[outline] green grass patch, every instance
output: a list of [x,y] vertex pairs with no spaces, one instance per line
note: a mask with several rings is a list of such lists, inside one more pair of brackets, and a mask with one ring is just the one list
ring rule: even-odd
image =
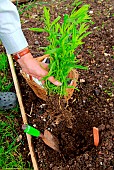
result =
[[15,124],[14,122],[15,116],[12,115],[10,111],[10,115],[6,113],[2,112],[0,114],[0,134],[1,138],[0,143],[0,168],[4,169],[9,168],[18,168],[23,169],[25,167],[25,163],[23,161],[22,156],[19,152],[18,154],[18,148],[20,144],[17,144],[16,139],[18,135],[15,129],[17,128],[15,127],[19,125],[17,123]]
[[0,91],[4,91],[2,92],[9,91],[10,90],[13,84],[8,77],[8,63],[6,54],[2,53],[0,55]]

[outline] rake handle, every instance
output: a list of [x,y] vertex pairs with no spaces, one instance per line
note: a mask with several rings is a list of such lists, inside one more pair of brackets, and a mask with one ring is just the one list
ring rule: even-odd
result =
[[17,96],[20,108],[22,116],[22,117],[24,124],[27,124],[27,119],[25,111],[22,100],[22,97],[19,85],[15,70],[13,61],[12,56],[7,54],[8,58],[11,71],[14,84]]
[[[27,119],[24,107],[22,100],[22,97],[18,81],[15,70],[12,57],[11,55],[7,54],[8,58],[11,71],[14,84],[18,100],[21,112],[22,117],[24,124],[27,124]],[[35,155],[32,143],[32,137],[28,134],[26,134],[29,148],[31,156],[31,159],[33,164],[34,170],[38,170],[38,166],[35,158]]]

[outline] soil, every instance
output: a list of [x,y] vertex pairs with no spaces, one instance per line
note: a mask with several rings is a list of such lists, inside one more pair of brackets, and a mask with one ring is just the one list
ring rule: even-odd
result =
[[[114,170],[114,50],[114,10],[114,2],[110,0],[105,1],[101,0],[84,0],[83,3],[90,4],[90,10],[89,12],[92,17],[93,24],[91,25],[90,30],[92,32],[84,41],[85,43],[82,48],[78,48],[78,57],[80,60],[81,64],[89,67],[88,71],[78,70],[79,76],[78,86],[79,91],[75,90],[67,105],[60,101],[62,108],[61,111],[58,97],[54,96],[54,99],[52,96],[45,102],[37,97],[28,85],[20,73],[20,67],[16,64],[16,70],[21,89],[24,104],[26,113],[27,113],[29,124],[37,128],[43,133],[46,128],[59,139],[60,154],[48,147],[40,138],[33,138],[33,141],[38,164],[40,170],[110,170]],[[63,16],[64,13],[70,13],[73,8],[73,0],[65,1],[54,0],[52,1],[36,1],[34,6],[28,11],[26,11],[21,14],[22,28],[30,46],[31,51],[34,57],[40,56],[44,54],[44,51],[39,47],[43,47],[47,45],[46,34],[44,33],[37,33],[27,30],[31,27],[43,27],[42,15],[43,13],[43,6],[45,5],[51,8],[51,14],[52,20],[59,15]],[[93,127],[98,127],[100,134],[100,142],[97,148],[95,147],[93,141],[93,136],[92,131]],[[25,143],[22,149],[24,150],[23,156],[27,162],[30,158],[30,154],[28,157],[28,149]]]

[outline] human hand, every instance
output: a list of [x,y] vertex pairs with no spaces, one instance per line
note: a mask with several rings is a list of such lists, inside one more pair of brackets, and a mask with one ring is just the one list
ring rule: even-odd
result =
[[[34,59],[31,53],[27,53],[29,54],[25,54],[24,56],[17,60],[17,61],[20,65],[22,69],[22,71],[38,79],[39,80],[40,80],[45,76],[48,74],[48,64],[36,61],[36,59]],[[48,78],[49,81],[53,83],[53,84],[57,86],[61,86],[62,85],[61,82],[60,82],[56,80],[54,80],[56,79],[52,76]]]

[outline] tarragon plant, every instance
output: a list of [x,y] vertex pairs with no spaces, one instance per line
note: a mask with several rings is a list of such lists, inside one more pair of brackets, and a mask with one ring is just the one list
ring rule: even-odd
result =
[[[62,96],[63,95],[67,95],[66,92],[66,88],[72,88],[72,87],[68,85],[69,78],[68,77],[69,72],[73,69],[86,69],[88,68],[78,64],[79,62],[76,58],[75,54],[73,53],[76,51],[77,47],[83,44],[82,39],[86,37],[86,36],[90,34],[87,30],[89,27],[91,19],[89,15],[88,14],[89,5],[83,5],[80,9],[76,10],[76,8],[73,9],[70,15],[66,14],[64,16],[62,24],[59,22],[61,18],[59,15],[55,20],[51,22],[50,17],[50,11],[45,6],[44,9],[44,21],[45,25],[44,28],[30,28],[30,30],[38,32],[47,32],[48,34],[47,40],[49,41],[49,45],[45,48],[45,53],[50,55],[50,58],[49,71],[48,75],[44,77],[45,83],[45,85],[48,90],[48,92],[53,92],[58,94]],[[56,86],[51,83],[48,79],[50,76],[54,76],[56,80],[62,82],[62,86]]]

